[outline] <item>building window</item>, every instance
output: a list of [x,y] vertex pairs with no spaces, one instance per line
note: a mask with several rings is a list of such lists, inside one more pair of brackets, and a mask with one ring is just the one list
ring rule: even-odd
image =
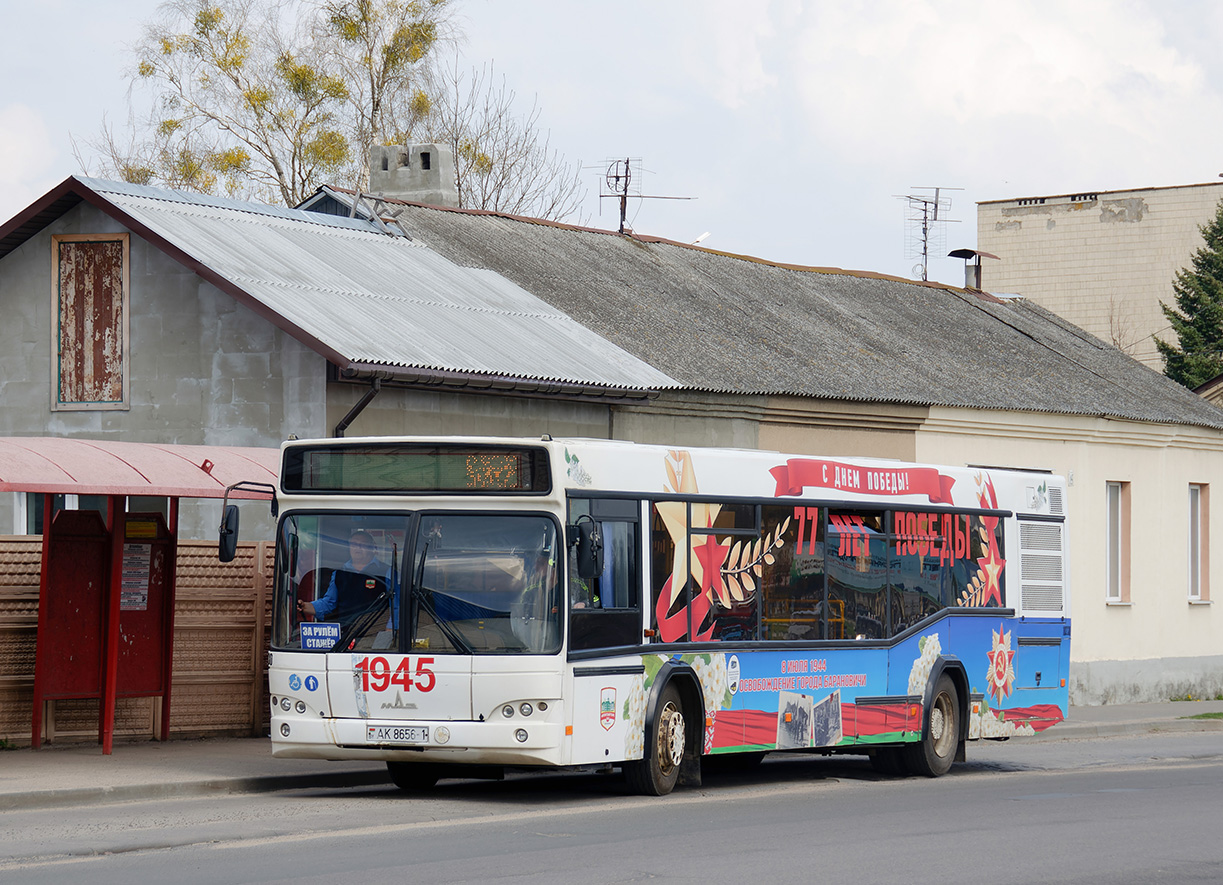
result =
[[1106,496],[1106,540],[1107,550],[1106,573],[1106,599],[1108,603],[1121,604],[1130,603],[1130,569],[1129,565],[1130,551],[1130,482],[1108,482]]
[[125,234],[103,235],[58,235],[52,237],[53,260],[52,325],[52,410],[128,409],[128,342],[129,236]]
[[1209,601],[1209,486],[1205,484],[1189,484],[1189,580],[1188,595],[1191,602]]

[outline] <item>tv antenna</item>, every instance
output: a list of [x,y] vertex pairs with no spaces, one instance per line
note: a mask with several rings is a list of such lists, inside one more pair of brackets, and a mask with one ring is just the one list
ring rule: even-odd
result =
[[[605,198],[618,198],[620,211],[619,234],[631,233],[631,229],[626,227],[627,213],[627,202],[630,197],[637,199],[653,199],[692,200],[696,197],[647,195],[641,193],[640,182],[633,181],[634,165],[639,168],[642,162],[640,158],[629,158],[609,160],[600,190],[600,201]],[[602,190],[605,185],[608,191]]]
[[911,194],[897,196],[906,202],[906,231],[907,257],[920,259],[913,269],[913,275],[924,281],[928,281],[928,262],[931,251],[941,251],[946,249],[946,223],[958,223],[958,219],[951,219],[947,217],[951,207],[951,198],[943,196],[943,192],[964,188],[929,187],[914,187]]

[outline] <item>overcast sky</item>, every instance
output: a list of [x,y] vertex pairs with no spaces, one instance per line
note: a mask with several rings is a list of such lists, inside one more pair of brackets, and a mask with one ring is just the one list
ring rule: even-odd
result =
[[[1223,58],[1223,5],[1209,0],[1076,0],[1072,3],[975,0],[817,0],[621,0],[615,4],[549,0],[463,0],[459,10],[468,62],[493,62],[526,107],[536,98],[555,147],[587,169],[586,220],[595,227],[616,228],[614,201],[597,199],[602,171],[611,157],[642,158],[645,194],[697,197],[693,201],[633,200],[629,222],[640,232],[689,242],[708,231],[707,247],[785,262],[914,276],[903,195],[943,186],[952,203],[942,251],[976,244],[976,201],[1213,181],[1223,170]],[[157,6],[156,0],[0,0],[7,31],[0,75],[0,219],[7,219],[67,176],[81,171],[69,140],[93,137],[104,114],[117,123],[125,120],[129,47]],[[962,285],[962,261],[940,257],[930,262],[930,278]]]

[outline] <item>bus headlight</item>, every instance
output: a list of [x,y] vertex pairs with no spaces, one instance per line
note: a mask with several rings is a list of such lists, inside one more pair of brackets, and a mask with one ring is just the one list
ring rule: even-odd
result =
[[446,744],[450,739],[450,732],[447,726],[438,726],[434,731],[435,740],[440,744]]
[[530,703],[525,702],[520,705],[519,712],[525,717],[532,715],[534,709]]
[[502,713],[505,718],[512,718],[514,714],[514,710],[513,705],[507,704],[502,708]]
[[298,714],[305,714],[307,709],[306,705],[302,700],[298,700],[295,705],[295,709]]
[[288,723],[281,723],[280,730],[283,737],[288,737],[290,733],[290,727]]
[[515,738],[520,742],[526,742],[528,738],[528,732],[524,729],[520,728],[515,731]]
[[292,706],[292,702],[290,698],[285,697],[281,699],[281,709],[286,712],[290,711]]

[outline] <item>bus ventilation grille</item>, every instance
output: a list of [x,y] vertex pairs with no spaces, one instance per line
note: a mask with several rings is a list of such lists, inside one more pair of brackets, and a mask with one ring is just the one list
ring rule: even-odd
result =
[[[1064,528],[1061,524],[1019,521],[1020,545],[1020,576],[1021,607],[1024,612],[1059,613],[1064,610],[1064,569],[1063,534]],[[1060,495],[1056,502],[1060,504]]]
[[1065,516],[1064,501],[1064,493],[1062,488],[1058,487],[1051,487],[1049,490],[1049,497],[1050,511],[1051,515],[1060,516]]

